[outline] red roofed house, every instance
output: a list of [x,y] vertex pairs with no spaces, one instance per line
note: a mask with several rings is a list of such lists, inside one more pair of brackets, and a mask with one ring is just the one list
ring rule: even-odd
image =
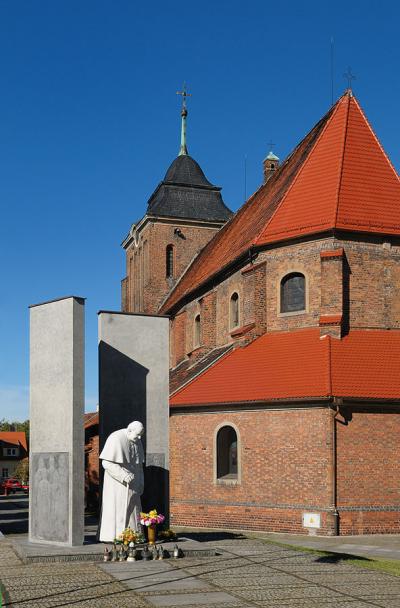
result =
[[[307,533],[308,529],[319,524],[319,534],[400,533],[400,181],[355,97],[348,90],[281,164],[272,152],[264,161],[264,183],[232,218],[217,188],[208,182],[198,164],[187,154],[184,127],[181,151],[150,200],[146,215],[130,232],[123,244],[127,258],[127,276],[123,283],[123,311],[168,314],[171,319],[171,351],[170,486],[172,525]],[[181,117],[185,127],[186,108]]]
[[13,477],[16,469],[20,461],[28,456],[28,447],[25,432],[15,431],[0,431],[0,481]]

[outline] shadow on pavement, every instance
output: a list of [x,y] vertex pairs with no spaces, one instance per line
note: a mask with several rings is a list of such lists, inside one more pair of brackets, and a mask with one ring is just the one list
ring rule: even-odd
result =
[[227,540],[235,540],[246,539],[247,537],[240,533],[233,533],[220,531],[214,532],[210,531],[200,532],[188,532],[184,531],[182,532],[178,532],[179,536],[183,536],[186,538],[200,542],[213,542]]
[[331,553],[329,554],[318,557],[315,561],[319,563],[332,564],[336,564],[341,562],[345,562],[347,560],[352,560],[356,559],[360,561],[370,562],[374,560],[364,557],[346,554],[336,553]]

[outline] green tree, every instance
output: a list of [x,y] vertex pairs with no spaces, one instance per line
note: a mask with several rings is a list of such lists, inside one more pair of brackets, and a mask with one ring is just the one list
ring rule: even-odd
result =
[[15,470],[14,475],[15,478],[22,483],[28,483],[29,481],[29,460],[28,458],[24,458],[24,459],[20,461]]

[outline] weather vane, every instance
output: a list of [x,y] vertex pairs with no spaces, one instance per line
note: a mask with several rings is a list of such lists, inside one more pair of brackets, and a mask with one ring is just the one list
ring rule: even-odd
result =
[[352,73],[350,65],[347,69],[347,73],[346,71],[343,75],[343,77],[347,79],[348,83],[348,89],[351,90],[352,86],[352,80],[355,80],[356,78],[357,77],[353,74]]
[[271,140],[268,143],[268,145],[271,151],[272,151],[274,146],[275,146],[275,142],[274,144]]

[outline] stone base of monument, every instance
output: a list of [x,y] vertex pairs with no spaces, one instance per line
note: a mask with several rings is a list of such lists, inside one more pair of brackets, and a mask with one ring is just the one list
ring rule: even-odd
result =
[[[12,542],[15,551],[24,563],[62,562],[79,561],[102,562],[105,548],[111,548],[112,544],[102,543],[96,542],[96,538],[97,526],[88,526],[85,531],[85,544],[74,547],[66,547],[57,545],[34,543],[29,542],[27,535],[20,535],[9,538]],[[217,555],[217,551],[211,547],[203,548],[202,543],[188,538],[183,535],[173,542],[157,542],[157,544],[162,544],[163,548],[170,553],[172,559],[174,546],[176,542],[183,553],[183,557],[208,557]],[[137,563],[139,568],[141,560],[139,559]],[[142,552],[139,546],[138,553]]]

